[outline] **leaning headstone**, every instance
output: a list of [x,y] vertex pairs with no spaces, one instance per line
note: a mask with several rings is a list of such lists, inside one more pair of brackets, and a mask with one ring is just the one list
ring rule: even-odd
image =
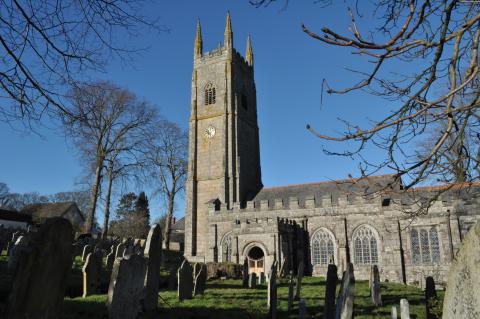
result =
[[248,278],[249,280],[248,273],[248,259],[246,258],[245,257],[243,265],[242,278],[242,286],[243,288],[247,288],[248,286]]
[[288,307],[287,309],[289,313],[292,310],[293,302],[294,282],[294,278],[293,271],[290,271],[290,273],[288,285]]
[[276,319],[277,317],[277,286],[276,282],[277,272],[277,268],[278,262],[274,261],[271,267],[268,277],[269,278],[268,283],[268,290],[267,292],[268,296],[269,318],[272,319]]
[[207,273],[206,265],[204,264],[199,265],[199,270],[197,275],[195,278],[194,286],[194,290],[193,292],[194,296],[199,295],[203,295],[205,290],[206,285]]
[[260,274],[258,283],[261,284],[267,283],[266,282],[266,277],[264,272],[261,272]]
[[193,271],[193,280],[195,280],[195,279],[198,274],[200,270],[200,263],[196,263],[198,262],[194,263],[192,267]]
[[84,261],[85,262],[88,255],[88,254],[93,253],[93,246],[88,244],[84,246],[82,256],[82,261]]
[[299,314],[298,318],[301,319],[305,319],[306,317],[306,305],[304,299],[300,299],[299,304]]
[[187,299],[192,299],[193,283],[192,267],[188,261],[184,260],[182,264],[178,270],[178,297],[180,301]]
[[109,319],[136,319],[142,310],[142,303],[144,296],[144,285],[145,275],[147,267],[145,258],[138,255],[131,255],[124,258],[116,258],[113,268],[108,293],[107,307],[109,312]]
[[255,272],[253,272],[249,274],[248,287],[251,288],[256,288],[257,281],[257,277]]
[[353,318],[354,296],[355,279],[354,276],[353,264],[348,262],[346,270],[343,274],[342,280],[336,303],[336,312],[335,319],[349,319]]
[[106,262],[106,270],[109,274],[112,271],[114,262],[115,260],[115,252],[111,252],[107,255]]
[[435,287],[435,283],[433,277],[430,276],[426,278],[425,298],[426,314],[426,319],[438,319],[438,315],[435,313],[434,309],[436,305],[437,299],[437,295]]
[[29,241],[27,237],[28,236],[19,236],[14,244],[10,250],[7,266],[9,270],[13,271],[17,268],[20,257],[23,253],[28,251],[29,249]]
[[453,319],[480,318],[480,269],[479,265],[480,255],[480,222],[477,222],[470,230],[464,239],[454,261],[450,267],[449,272],[446,291],[443,303],[443,319]]
[[300,261],[298,268],[297,274],[297,278],[295,290],[295,295],[294,300],[300,300],[302,282],[304,270],[304,265],[303,261]]
[[392,306],[391,311],[391,319],[398,319],[397,314],[397,310],[396,306]]
[[337,270],[337,266],[333,264],[329,264],[328,266],[326,283],[325,296],[324,315],[324,319],[335,319],[335,300],[336,288],[338,280]]
[[371,283],[370,288],[372,301],[374,305],[378,307],[382,305],[380,279],[380,277],[377,265],[373,265],[371,268]]
[[89,253],[86,258],[86,261],[84,265],[82,270],[83,274],[83,293],[82,297],[86,297],[93,294],[96,294],[100,285],[102,266],[102,260],[99,253]]
[[32,233],[31,244],[31,252],[21,255],[8,302],[8,318],[16,319],[25,318],[56,318],[60,316],[68,276],[71,270],[72,260],[73,229],[69,221],[62,218],[51,218],[46,220],[37,233]]
[[153,311],[157,308],[158,298],[158,292],[160,276],[160,271],[162,252],[162,239],[161,228],[159,224],[155,224],[149,231],[144,252],[144,256],[147,257],[147,268],[145,280],[145,292],[144,311],[149,312]]
[[125,245],[122,243],[121,243],[117,245],[116,250],[115,258],[119,258],[123,257],[125,249]]
[[409,303],[407,299],[401,299],[400,302],[400,315],[401,319],[410,319],[409,304]]

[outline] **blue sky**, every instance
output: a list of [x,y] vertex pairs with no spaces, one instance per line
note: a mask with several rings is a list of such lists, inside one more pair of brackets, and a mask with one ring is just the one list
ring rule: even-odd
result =
[[[266,8],[255,8],[246,1],[155,1],[146,8],[146,13],[159,16],[162,24],[169,28],[169,32],[147,32],[133,40],[133,44],[141,47],[148,46],[148,50],[135,57],[133,65],[126,65],[114,58],[110,63],[105,74],[90,74],[92,78],[110,80],[129,89],[157,106],[166,117],[183,127],[187,127],[190,107],[190,92],[194,36],[197,17],[201,20],[204,48],[207,52],[222,42],[227,9],[231,11],[235,48],[244,55],[247,34],[251,34],[254,53],[263,182],[265,187],[346,178],[348,174],[358,175],[357,163],[353,159],[326,156],[322,151],[322,147],[333,147],[311,135],[304,127],[308,122],[319,131],[327,133],[342,132],[343,126],[338,117],[364,123],[367,118],[377,118],[393,108],[396,104],[360,92],[339,96],[324,96],[321,104],[321,88],[324,77],[332,86],[339,87],[355,83],[357,78],[344,68],[349,67],[369,71],[370,65],[354,56],[346,49],[330,47],[310,38],[302,32],[300,26],[302,21],[315,32],[326,26],[341,32],[348,32],[349,21],[344,4],[324,8],[312,1],[290,1],[286,10],[282,10],[283,3],[274,4]],[[58,131],[49,129],[54,125],[45,121],[45,127],[37,129],[42,135],[26,134],[10,125],[0,123],[0,150],[0,181],[7,183],[12,192],[28,192],[35,191],[46,194],[75,189],[75,183],[82,174],[81,158],[77,156],[76,151]],[[365,14],[360,25],[367,28],[371,19],[366,8],[362,8]],[[152,214],[156,215],[161,210],[158,201],[153,201]],[[378,151],[370,150],[365,155],[374,158],[378,155]],[[183,216],[183,206],[181,202],[176,216]]]

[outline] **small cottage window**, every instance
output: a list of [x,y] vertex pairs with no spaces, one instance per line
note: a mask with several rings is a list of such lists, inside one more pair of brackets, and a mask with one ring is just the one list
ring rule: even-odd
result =
[[205,105],[215,104],[216,100],[216,90],[213,84],[212,83],[208,83],[205,87],[204,96],[205,101]]

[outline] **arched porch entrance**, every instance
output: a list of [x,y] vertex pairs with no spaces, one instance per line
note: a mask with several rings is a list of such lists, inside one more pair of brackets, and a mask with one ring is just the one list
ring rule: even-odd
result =
[[263,251],[260,247],[257,246],[253,246],[248,252],[247,258],[248,256],[249,273],[256,273],[258,277],[263,271],[264,273],[265,265],[265,255]]

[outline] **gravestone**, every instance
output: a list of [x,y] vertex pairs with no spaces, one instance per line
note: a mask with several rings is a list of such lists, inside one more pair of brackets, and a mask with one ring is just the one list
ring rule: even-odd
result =
[[392,306],[391,311],[391,319],[395,319],[399,318],[397,316],[397,310],[396,306]]
[[176,290],[178,286],[178,284],[177,271],[179,267],[174,265],[170,267],[169,274],[169,282],[168,289],[171,290]]
[[142,304],[145,292],[144,287],[145,275],[147,270],[146,259],[138,255],[131,255],[124,258],[116,258],[113,268],[108,293],[107,307],[109,312],[109,319],[136,319],[142,310]]
[[426,319],[438,319],[438,317],[435,313],[435,311],[433,311],[437,301],[437,295],[435,287],[435,283],[433,277],[430,276],[426,278],[425,298],[426,314]]
[[199,295],[203,295],[205,290],[206,285],[207,273],[206,265],[204,264],[199,265],[199,270],[197,276],[195,277],[194,288],[194,293],[193,291],[194,296]]
[[348,262],[346,269],[343,274],[341,284],[336,303],[336,312],[335,319],[349,319],[353,318],[354,294],[355,280],[354,275],[353,264]]
[[115,258],[119,258],[123,257],[125,249],[125,245],[122,243],[121,243],[117,245],[116,249]]
[[82,270],[83,274],[83,293],[82,297],[86,297],[93,294],[96,294],[100,285],[102,266],[102,260],[99,253],[89,253],[86,258],[86,261],[84,265]]
[[254,289],[252,288],[256,288],[257,281],[257,277],[255,272],[253,272],[249,274],[248,287]]
[[268,283],[268,292],[267,290],[268,298],[267,302],[269,309],[269,318],[272,319],[276,319],[277,317],[277,286],[276,282],[277,272],[277,268],[278,262],[274,261],[271,267],[268,277],[269,278]]
[[248,286],[248,278],[249,280],[248,273],[248,259],[246,258],[245,257],[243,265],[242,278],[242,286],[243,288],[247,288]]
[[306,306],[305,301],[304,299],[300,299],[299,304],[299,314],[298,318],[301,319],[305,319],[306,317]]
[[297,272],[297,278],[295,290],[295,295],[294,300],[299,300],[301,295],[301,288],[304,270],[304,265],[303,261],[300,261]]
[[88,254],[93,253],[93,246],[89,244],[88,244],[83,247],[82,260],[83,261],[85,262],[88,255]]
[[443,319],[453,319],[480,318],[480,269],[479,265],[480,255],[480,224],[478,221],[470,230],[465,237],[455,258],[450,267],[449,272],[446,291],[443,304]]
[[159,224],[155,224],[149,231],[144,252],[144,256],[147,257],[147,268],[145,280],[145,293],[144,310],[147,312],[153,311],[157,308],[158,298],[158,292],[160,276],[160,270],[162,254],[162,239],[161,228]]
[[195,279],[198,274],[200,270],[200,263],[195,262],[193,265],[193,280],[195,280]]
[[259,284],[263,284],[266,283],[266,277],[264,272],[260,272],[259,280],[258,282]]
[[19,236],[14,243],[10,250],[7,266],[10,271],[12,271],[16,269],[17,268],[20,257],[23,253],[28,252],[30,248],[29,245],[29,239],[25,236]]
[[188,261],[184,260],[177,272],[178,280],[178,297],[180,301],[187,299],[192,299],[193,283],[192,267]]
[[291,269],[290,273],[288,285],[288,307],[287,309],[289,313],[292,310],[293,302],[294,282],[294,277],[293,272]]
[[371,268],[371,284],[370,291],[373,304],[377,307],[382,305],[381,292],[380,277],[377,265],[373,265]]
[[409,304],[409,303],[407,299],[401,299],[400,302],[400,315],[401,319],[410,319]]
[[337,266],[333,264],[328,264],[326,284],[325,294],[324,317],[326,319],[335,319],[335,300],[336,288],[338,280],[337,270]]
[[31,250],[28,254],[21,255],[9,298],[8,304],[9,318],[15,319],[26,318],[45,318],[54,319],[60,316],[67,281],[72,265],[72,254],[73,230],[69,221],[62,218],[51,218],[46,220],[37,233],[32,233]]
[[115,260],[115,254],[114,252],[110,252],[107,256],[106,261],[106,270],[109,274],[112,271],[114,262]]

